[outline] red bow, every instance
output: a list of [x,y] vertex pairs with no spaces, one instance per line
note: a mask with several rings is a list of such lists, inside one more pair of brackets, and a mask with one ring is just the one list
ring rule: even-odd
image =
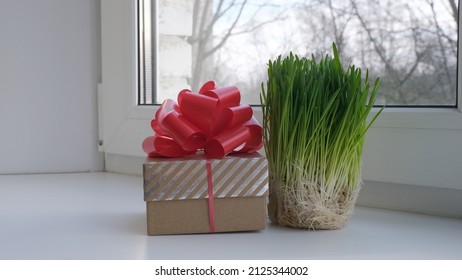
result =
[[146,137],[142,145],[143,150],[150,156],[180,157],[193,154],[200,150],[204,150],[205,155],[211,158],[221,158],[230,153],[248,153],[258,151],[262,146],[262,128],[253,115],[252,108],[248,105],[240,105],[240,93],[237,87],[232,86],[222,88],[218,88],[214,81],[209,81],[202,86],[198,94],[187,90],[182,90],[178,95],[178,104],[170,99],[165,100],[156,113],[151,123],[155,136]]

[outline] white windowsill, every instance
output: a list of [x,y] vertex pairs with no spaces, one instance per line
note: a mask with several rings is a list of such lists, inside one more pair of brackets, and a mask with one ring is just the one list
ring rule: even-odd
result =
[[111,173],[76,173],[72,174],[0,175],[0,220],[2,225],[0,232],[0,259],[462,259],[462,220],[391,211],[358,206],[346,229],[332,231],[313,231],[297,230],[269,225],[266,230],[258,232],[169,236],[146,236],[145,207],[142,195],[142,178],[138,176],[123,175]]

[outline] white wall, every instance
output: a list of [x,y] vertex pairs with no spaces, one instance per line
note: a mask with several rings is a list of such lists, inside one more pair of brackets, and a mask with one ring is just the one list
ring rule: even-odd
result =
[[14,1],[0,1],[0,174],[16,173],[65,172],[99,170],[103,168],[102,156],[97,151],[97,84],[101,81],[100,26],[100,0],[16,0]]

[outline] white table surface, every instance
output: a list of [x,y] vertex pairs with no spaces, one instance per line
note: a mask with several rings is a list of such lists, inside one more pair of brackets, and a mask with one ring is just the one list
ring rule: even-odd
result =
[[462,259],[462,220],[421,215],[361,207],[357,208],[348,226],[342,230],[328,231],[305,231],[268,225],[266,230],[257,232],[166,236],[146,236],[146,220],[141,177],[101,172],[103,173],[90,173],[25,175],[0,175],[0,259]]

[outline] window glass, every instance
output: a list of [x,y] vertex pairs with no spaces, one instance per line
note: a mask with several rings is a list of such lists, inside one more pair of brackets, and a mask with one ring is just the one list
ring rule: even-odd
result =
[[[457,107],[457,43],[458,1],[454,0],[303,0],[195,0],[192,10],[192,34],[187,40],[191,45],[191,74],[186,80],[195,92],[207,80],[214,80],[221,86],[235,85],[240,88],[244,103],[259,104],[260,84],[266,80],[266,65],[269,59],[292,52],[302,56],[308,56],[313,53],[317,56],[330,53],[332,42],[336,43],[345,64],[352,63],[357,66],[369,69],[371,80],[378,76],[382,78],[382,85],[376,102],[380,105]],[[156,103],[163,102],[154,97],[152,101]],[[178,24],[186,24],[179,17]],[[157,13],[163,13],[161,6]],[[173,99],[178,92],[172,92]]]

